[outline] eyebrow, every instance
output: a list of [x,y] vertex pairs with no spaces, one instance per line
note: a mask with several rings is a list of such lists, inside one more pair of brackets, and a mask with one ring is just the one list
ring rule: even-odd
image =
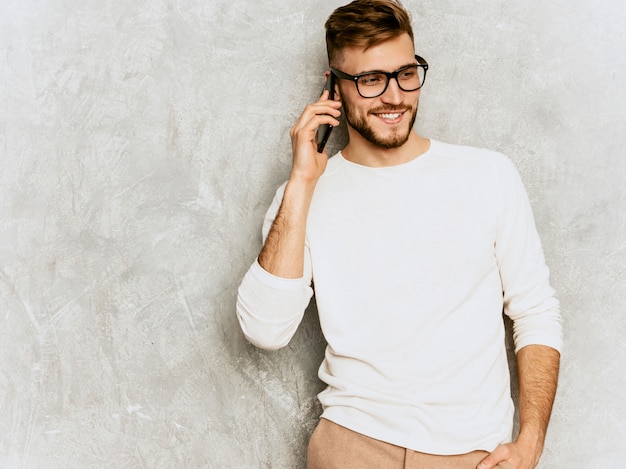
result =
[[357,73],[352,76],[357,76],[366,74],[377,73],[393,73],[408,67],[413,66],[420,65],[417,63],[409,63],[399,67],[391,72],[387,72],[383,70],[378,69],[376,70],[370,70]]

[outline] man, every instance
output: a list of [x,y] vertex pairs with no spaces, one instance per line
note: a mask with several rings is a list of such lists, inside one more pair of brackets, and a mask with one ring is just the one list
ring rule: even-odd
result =
[[[415,54],[410,18],[401,5],[394,0],[356,0],[332,13],[326,24],[327,49],[338,100],[329,100],[328,91],[307,107],[291,130],[293,167],[288,181],[279,189],[265,220],[263,249],[241,284],[238,300],[238,319],[247,338],[260,348],[275,349],[286,345],[296,330],[313,293],[313,280],[321,327],[328,344],[318,375],[328,386],[318,397],[325,411],[309,443],[308,468],[535,468],[541,455],[557,382],[561,342],[560,306],[554,296],[528,200],[518,174],[507,158],[495,152],[445,144],[419,136],[413,129],[427,62]],[[512,443],[513,413],[502,314],[502,308],[513,321],[519,376],[520,434]],[[325,152],[318,153],[314,136],[322,123],[338,126],[341,106],[347,123],[349,144],[330,160]]]

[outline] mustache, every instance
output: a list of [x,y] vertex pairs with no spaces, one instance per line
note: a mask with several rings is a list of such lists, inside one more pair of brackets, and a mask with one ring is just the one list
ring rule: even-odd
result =
[[413,106],[400,105],[389,105],[385,106],[381,106],[370,110],[369,109],[368,114],[390,113],[399,112],[410,112],[413,110]]

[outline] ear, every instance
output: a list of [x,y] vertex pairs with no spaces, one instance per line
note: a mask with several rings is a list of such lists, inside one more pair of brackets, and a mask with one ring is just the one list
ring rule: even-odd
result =
[[341,92],[340,89],[338,82],[338,80],[335,80],[334,89],[335,87],[335,99],[339,98],[340,101],[342,98]]

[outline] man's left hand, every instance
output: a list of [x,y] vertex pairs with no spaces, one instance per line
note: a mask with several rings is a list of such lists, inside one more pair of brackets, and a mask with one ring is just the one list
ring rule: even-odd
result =
[[529,451],[521,447],[520,443],[511,443],[498,446],[490,455],[485,458],[478,464],[477,469],[535,469],[539,459],[540,458],[535,456],[533,451]]

